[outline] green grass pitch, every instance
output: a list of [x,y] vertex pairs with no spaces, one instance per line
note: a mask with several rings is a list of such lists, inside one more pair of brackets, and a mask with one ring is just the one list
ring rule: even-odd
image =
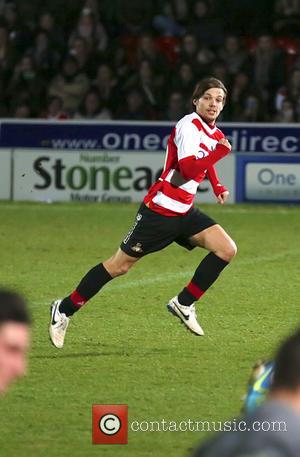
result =
[[51,346],[48,339],[49,302],[70,292],[89,268],[112,254],[133,222],[137,205],[109,205],[1,203],[0,245],[1,259],[1,283],[17,289],[28,297],[34,318],[28,376],[16,384],[0,402],[0,455],[13,457],[116,456],[144,457],[187,456],[189,449],[204,438],[204,433],[180,432],[129,432],[129,445],[101,446],[91,445],[91,405],[104,403],[129,405],[129,421],[158,420],[174,421],[193,420],[224,420],[238,415],[251,365],[258,358],[270,356],[280,340],[299,324],[299,292],[300,220],[298,208],[281,206],[203,206],[204,210],[218,221],[236,241],[239,249],[237,257],[198,304],[198,316],[206,334],[204,338],[197,338],[186,331],[176,318],[167,313],[165,305],[189,279],[205,252],[199,249],[189,252],[174,244],[163,251],[142,259],[128,275],[112,282],[71,320],[63,350],[58,350]]

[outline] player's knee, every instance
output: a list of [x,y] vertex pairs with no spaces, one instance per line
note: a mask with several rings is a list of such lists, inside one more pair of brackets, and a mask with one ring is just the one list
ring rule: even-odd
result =
[[131,268],[134,264],[133,262],[127,261],[118,262],[114,261],[111,266],[110,273],[113,277],[121,276],[126,274]]
[[236,256],[237,252],[237,247],[234,241],[233,240],[229,240],[231,241],[227,244],[225,251],[226,260],[229,262]]
[[232,240],[228,241],[227,241],[222,248],[219,253],[219,257],[228,262],[229,262],[234,258],[237,253],[237,247],[234,241]]
[[119,265],[118,266],[116,270],[117,274],[117,276],[121,276],[126,274],[129,270],[131,268],[131,264],[129,262],[125,262]]
[[126,274],[133,265],[134,265],[135,261],[130,260],[122,258],[121,258],[116,254],[110,258],[106,261],[103,264],[106,269],[113,278]]

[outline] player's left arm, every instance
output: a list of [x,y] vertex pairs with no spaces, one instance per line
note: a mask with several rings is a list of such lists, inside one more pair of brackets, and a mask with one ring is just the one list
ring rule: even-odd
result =
[[212,166],[207,169],[206,175],[210,182],[215,195],[219,204],[224,204],[228,198],[229,196],[229,192],[227,188],[223,185],[221,184],[216,170],[214,166]]
[[[210,182],[214,193],[217,198],[217,202],[220,204],[225,204],[229,196],[229,191],[227,187],[221,184],[216,170],[215,167],[216,166],[212,166],[207,169],[207,171],[206,175]],[[227,140],[222,132],[220,132],[222,136],[221,137],[221,142],[223,142],[226,144]]]

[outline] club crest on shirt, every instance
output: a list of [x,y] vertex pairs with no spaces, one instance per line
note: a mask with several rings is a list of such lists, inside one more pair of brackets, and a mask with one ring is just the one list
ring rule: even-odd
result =
[[208,152],[201,150],[199,150],[196,156],[196,159],[199,159],[207,157],[209,155]]
[[137,253],[143,252],[142,245],[142,244],[138,242],[138,243],[135,244],[137,245],[131,246],[131,249],[135,252],[139,252]]

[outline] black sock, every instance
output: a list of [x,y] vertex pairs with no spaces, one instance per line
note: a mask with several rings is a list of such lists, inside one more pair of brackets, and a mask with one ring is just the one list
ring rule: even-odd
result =
[[204,293],[216,280],[221,272],[229,263],[211,252],[203,259],[197,268],[191,281],[183,290],[179,293],[178,298],[179,303],[185,306],[190,306],[194,302],[198,300]]
[[79,284],[75,290],[72,294],[63,299],[59,307],[60,312],[66,314],[66,316],[71,316],[77,311],[91,298],[98,293],[101,288],[108,282],[113,279],[105,268],[102,263],[94,267],[84,276]]

